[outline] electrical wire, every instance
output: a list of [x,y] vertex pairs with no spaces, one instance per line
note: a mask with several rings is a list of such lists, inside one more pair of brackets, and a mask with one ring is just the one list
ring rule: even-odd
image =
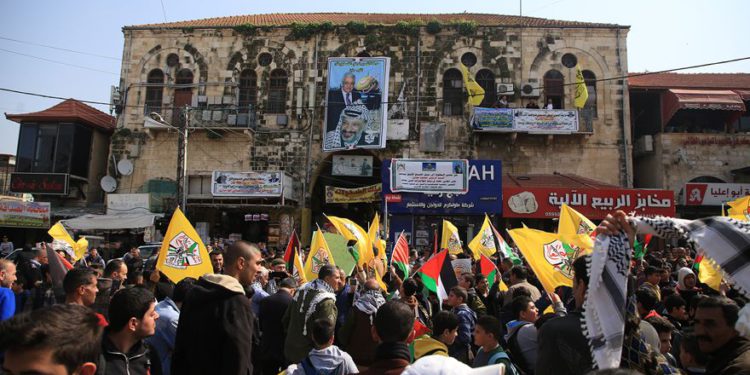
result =
[[[642,76],[654,75],[699,68],[719,65],[748,60],[750,60],[750,56],[707,63],[663,70],[651,72],[633,73],[625,75],[602,78],[598,78],[588,82],[604,82]],[[69,98],[45,94],[36,93],[0,87],[0,91],[15,93],[25,95],[54,99],[65,100]],[[307,110],[324,109],[328,107],[328,104],[343,104],[343,102],[332,102],[316,106],[305,106],[299,107],[291,106],[285,108],[288,110]],[[91,100],[75,99],[80,102],[90,104],[111,106],[112,103]],[[380,103],[384,105],[392,105],[413,102],[417,99],[406,99],[404,100],[397,100],[392,102],[386,101]],[[198,108],[192,107],[196,110],[227,111],[237,111],[237,108]],[[443,100],[445,97],[437,96],[424,96],[420,95],[420,101],[424,101],[427,98],[436,101]],[[577,85],[577,82],[575,82],[551,85],[547,88],[553,88]],[[123,105],[122,108],[145,108],[145,105]],[[542,90],[546,87],[544,85],[533,87],[534,90]],[[160,109],[174,109],[174,106],[164,106]],[[257,112],[263,112],[263,108],[259,107]],[[479,95],[468,93],[469,97]]]
[[77,68],[96,72],[109,74],[114,75],[118,75],[118,73],[111,72],[79,65],[64,62],[32,55],[10,50],[5,49],[0,47],[0,51],[27,57],[40,60],[42,61],[54,63],[58,64]]
[[24,44],[43,47],[57,50],[67,52],[79,54],[96,57],[118,61],[121,61],[121,58],[114,57],[87,52],[80,51],[64,48],[47,45],[33,42],[20,40],[6,37],[0,36],[0,40],[4,40]]

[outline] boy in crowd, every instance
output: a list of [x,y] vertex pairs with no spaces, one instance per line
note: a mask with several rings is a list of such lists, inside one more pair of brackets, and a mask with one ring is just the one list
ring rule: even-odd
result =
[[455,341],[449,348],[450,356],[455,358],[464,363],[469,363],[469,354],[471,350],[472,336],[477,317],[475,312],[467,306],[468,295],[465,289],[459,286],[452,287],[447,300],[447,304],[452,307],[454,312],[458,318],[459,322],[458,335]]
[[511,361],[508,355],[500,345],[498,340],[501,336],[501,326],[499,320],[493,316],[487,315],[477,320],[474,332],[474,341],[476,345],[480,347],[474,359],[472,367],[476,368],[503,363],[506,369],[506,374],[517,375],[517,371]]
[[441,311],[433,316],[432,321],[433,329],[431,335],[425,335],[416,339],[412,344],[410,349],[412,356],[412,362],[417,360],[425,356],[434,355],[448,356],[448,347],[454,343],[458,334],[459,319],[453,312],[447,311]]
[[334,323],[328,319],[316,319],[312,325],[312,337],[314,347],[306,357],[299,364],[290,366],[287,370],[288,375],[322,374],[343,375],[357,373],[359,372],[354,362],[349,354],[341,350],[335,345],[333,345],[334,337]]

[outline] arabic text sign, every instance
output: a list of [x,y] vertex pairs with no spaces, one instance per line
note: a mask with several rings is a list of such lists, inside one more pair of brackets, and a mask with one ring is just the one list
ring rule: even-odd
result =
[[532,109],[514,109],[513,131],[524,132],[551,133],[569,133],[578,131],[578,112],[574,110],[554,110]]
[[46,229],[50,227],[50,203],[44,202],[24,202],[18,201],[2,200],[0,203],[0,227],[38,228]]
[[376,184],[357,188],[345,188],[329,186],[326,186],[326,203],[349,203],[368,202],[379,201],[381,198],[382,184]]
[[478,130],[489,131],[514,131],[513,126],[513,109],[505,108],[489,108],[475,107],[472,120],[471,122],[473,127]]
[[107,215],[116,214],[146,213],[150,213],[150,194],[146,193],[134,194],[115,194],[111,193],[107,195]]
[[415,159],[392,159],[390,171],[390,191],[395,192],[419,192],[423,193],[438,192],[460,192],[464,193],[469,190],[468,181],[468,160],[437,160]]
[[512,218],[550,218],[559,217],[561,204],[566,204],[590,219],[602,219],[608,214],[616,210],[621,210],[643,216],[654,216],[658,215],[675,216],[674,192],[670,190],[602,189],[531,188],[510,187],[503,189],[504,210],[503,217]]
[[750,195],[750,184],[709,183],[686,183],[684,192],[685,205],[698,205],[719,206],[727,202],[746,196]]
[[212,184],[211,191],[213,196],[260,197],[280,197],[283,191],[282,176],[282,172],[232,172],[214,171],[212,177]]

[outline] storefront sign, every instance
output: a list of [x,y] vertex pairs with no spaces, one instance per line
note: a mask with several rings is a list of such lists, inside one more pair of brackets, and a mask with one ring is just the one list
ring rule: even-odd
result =
[[331,174],[334,176],[348,176],[367,177],[371,177],[373,172],[373,156],[349,155],[334,155],[332,158],[332,167]]
[[282,172],[232,172],[214,171],[212,177],[212,184],[211,191],[213,196],[256,197],[280,197],[283,191]]
[[146,193],[141,194],[107,194],[107,215],[118,214],[145,213],[151,213],[150,208],[150,194]]
[[327,97],[323,147],[323,151],[330,151],[360,148],[384,148],[386,143],[387,113],[387,97],[389,90],[389,77],[390,59],[386,57],[377,57],[347,58],[328,58],[328,67]]
[[408,192],[394,193],[390,187],[390,178],[391,160],[385,159],[382,169],[384,199],[387,205],[387,213],[392,214],[458,215],[481,215],[485,213],[492,213],[499,214],[502,210],[502,177],[501,162],[497,160],[468,160],[468,191],[464,193],[418,193]]
[[692,205],[720,206],[725,203],[742,197],[750,195],[750,184],[709,183],[687,183],[685,186],[685,205]]
[[69,174],[41,173],[11,173],[10,186],[10,191],[16,193],[25,193],[51,195],[67,195],[69,184]]
[[382,188],[382,184],[371,185],[353,189],[329,186],[326,186],[326,203],[349,203],[370,202],[379,201],[381,198]]
[[0,203],[0,227],[36,228],[46,229],[50,227],[50,203],[42,202],[29,202],[2,200]]
[[527,132],[547,134],[564,133],[572,133],[578,131],[578,112],[574,110],[554,110],[532,109],[514,109],[513,130],[519,132]]
[[471,123],[476,130],[489,131],[514,131],[513,126],[513,109],[505,108],[489,108],[475,107]]
[[464,193],[469,190],[468,181],[468,160],[438,160],[416,159],[391,159],[390,175],[391,191],[396,192],[407,192],[430,193],[436,192],[451,193]]
[[504,210],[503,217],[510,218],[552,218],[559,217],[561,204],[566,204],[590,219],[602,219],[608,214],[616,210],[620,210],[637,215],[648,216],[662,215],[671,217],[675,216],[674,192],[670,190],[600,189],[533,188],[510,187],[503,189]]

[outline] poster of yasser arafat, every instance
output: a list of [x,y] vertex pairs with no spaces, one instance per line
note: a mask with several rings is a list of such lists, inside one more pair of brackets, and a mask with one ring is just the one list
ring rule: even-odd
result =
[[328,71],[327,94],[325,123],[323,138],[323,151],[329,151],[363,148],[384,148],[386,143],[388,83],[390,59],[385,57],[374,57],[370,58],[328,58]]

